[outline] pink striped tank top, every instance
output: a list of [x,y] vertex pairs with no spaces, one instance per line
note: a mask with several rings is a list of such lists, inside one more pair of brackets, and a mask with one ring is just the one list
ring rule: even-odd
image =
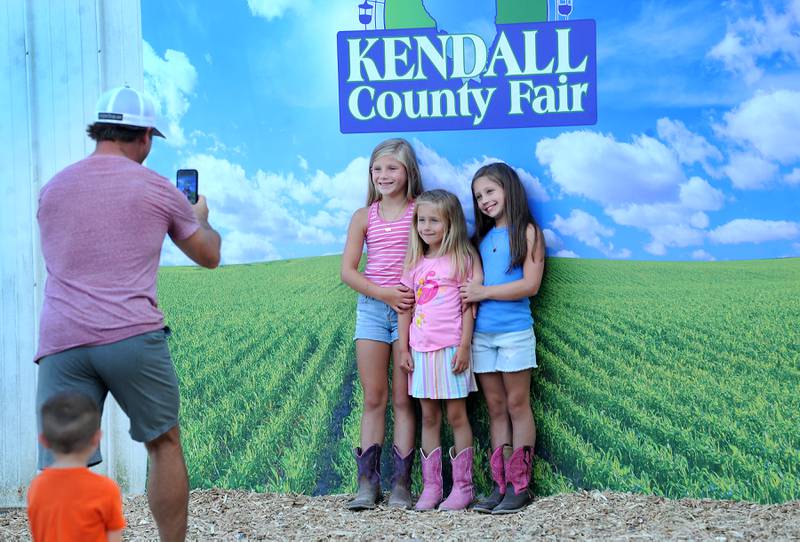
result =
[[368,224],[365,239],[367,247],[367,261],[364,276],[376,284],[383,287],[399,285],[402,273],[404,261],[407,249],[414,208],[414,202],[410,201],[404,214],[399,219],[389,222],[382,219],[378,211],[380,202],[376,202],[369,206]]

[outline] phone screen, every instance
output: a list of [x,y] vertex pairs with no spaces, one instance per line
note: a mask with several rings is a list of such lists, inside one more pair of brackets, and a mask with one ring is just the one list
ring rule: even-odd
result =
[[196,204],[198,200],[198,174],[197,170],[191,169],[181,169],[177,171],[177,187],[187,198],[192,204]]

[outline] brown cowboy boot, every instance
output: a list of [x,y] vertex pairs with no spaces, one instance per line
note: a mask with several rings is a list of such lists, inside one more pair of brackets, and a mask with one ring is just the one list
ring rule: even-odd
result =
[[392,487],[390,497],[388,503],[389,507],[397,507],[407,509],[412,507],[412,498],[410,490],[411,486],[411,472],[414,456],[414,449],[412,448],[405,457],[402,457],[396,445],[393,448],[394,469],[392,477]]
[[355,498],[348,503],[348,509],[355,511],[370,509],[374,509],[377,502],[381,501],[382,495],[380,485],[380,464],[381,446],[378,444],[374,444],[362,452],[362,448],[356,448],[354,452],[358,467],[358,490]]
[[520,510],[529,504],[532,500],[532,494],[529,487],[531,478],[531,472],[533,456],[533,451],[531,446],[524,446],[523,447],[515,449],[509,461],[506,477],[507,483],[505,496],[501,502],[492,510],[492,514],[505,514],[514,513]]
[[506,444],[496,448],[491,455],[490,460],[491,477],[495,483],[492,492],[489,496],[482,499],[471,509],[480,513],[490,513],[503,499],[506,492],[505,464],[508,460],[504,456],[507,449],[510,453],[511,447]]

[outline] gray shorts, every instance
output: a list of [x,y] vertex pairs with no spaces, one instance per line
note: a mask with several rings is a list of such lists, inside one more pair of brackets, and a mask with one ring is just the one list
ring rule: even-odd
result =
[[[78,347],[43,357],[39,362],[37,393],[37,424],[41,432],[40,408],[48,398],[59,392],[70,390],[84,393],[94,399],[102,410],[106,396],[109,391],[130,419],[130,436],[138,442],[150,442],[178,425],[179,405],[178,380],[170,355],[167,343],[169,329],[165,328],[131,337],[111,344]],[[53,457],[49,450],[39,445],[38,467],[44,468],[53,462]],[[90,466],[103,460],[99,448],[89,461]]]

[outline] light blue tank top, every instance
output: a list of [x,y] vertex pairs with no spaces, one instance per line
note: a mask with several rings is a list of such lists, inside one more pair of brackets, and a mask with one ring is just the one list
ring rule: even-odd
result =
[[[480,303],[477,318],[475,324],[475,331],[490,333],[504,333],[530,329],[533,323],[529,298],[526,297],[518,300],[509,301],[487,300]],[[516,266],[506,272],[511,261],[508,231],[506,227],[499,228],[495,227],[489,231],[481,242],[479,249],[482,261],[484,276],[484,285],[489,286],[502,284],[515,281],[523,278],[523,271],[521,266]]]

